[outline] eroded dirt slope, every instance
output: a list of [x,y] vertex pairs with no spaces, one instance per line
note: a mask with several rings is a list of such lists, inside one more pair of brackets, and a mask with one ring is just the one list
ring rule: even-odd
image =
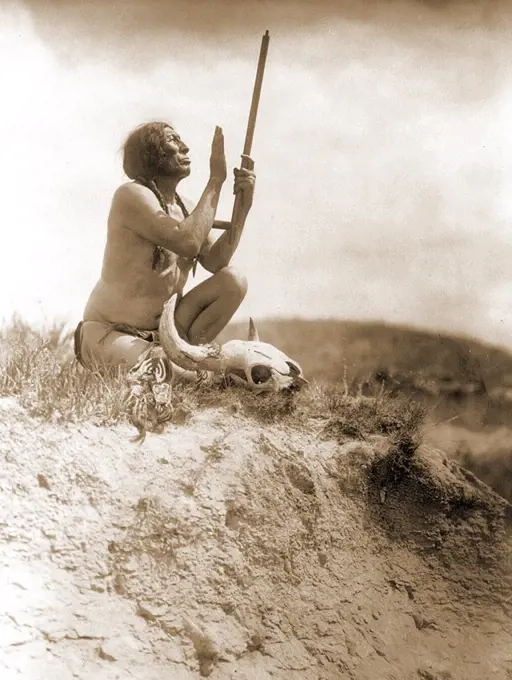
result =
[[141,446],[130,443],[131,429],[103,430],[89,426],[64,428],[35,422],[11,400],[0,401],[1,559],[0,677],[28,680],[66,679],[211,680],[472,680],[512,678],[512,648],[510,540],[505,529],[506,504],[435,451],[419,450],[411,468],[397,463],[392,443],[381,437],[362,442],[324,440],[320,435],[321,424],[304,424],[304,432],[254,425],[236,414],[214,411],[198,414],[191,423],[148,438]]

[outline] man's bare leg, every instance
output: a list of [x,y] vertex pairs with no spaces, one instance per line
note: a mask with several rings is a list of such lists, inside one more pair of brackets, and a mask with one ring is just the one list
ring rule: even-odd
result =
[[79,341],[80,354],[84,365],[89,369],[109,367],[124,367],[128,369],[134,366],[151,345],[148,341],[141,338],[111,330],[110,324],[101,322],[85,321],[82,326]]
[[218,335],[231,319],[245,297],[247,290],[247,283],[245,278],[232,267],[228,266],[222,269],[211,277],[188,292],[181,300],[176,310],[175,317],[177,327],[192,344],[202,344],[210,342]]

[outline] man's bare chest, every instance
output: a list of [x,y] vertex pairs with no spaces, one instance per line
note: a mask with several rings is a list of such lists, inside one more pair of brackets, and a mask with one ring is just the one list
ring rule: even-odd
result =
[[152,270],[158,277],[173,292],[181,289],[185,283],[193,263],[192,260],[179,256],[165,248],[159,247],[154,250],[152,261]]

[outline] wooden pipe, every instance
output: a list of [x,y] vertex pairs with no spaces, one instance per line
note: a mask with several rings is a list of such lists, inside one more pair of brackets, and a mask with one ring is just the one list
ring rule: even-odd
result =
[[[250,156],[251,152],[254,133],[265,67],[268,50],[269,40],[269,31],[267,30],[262,38],[258,63],[250,111],[247,128],[243,152],[244,156]],[[241,205],[241,195],[235,197],[231,222],[232,225],[237,223],[239,212]],[[231,243],[234,239],[235,229],[231,229],[230,235]],[[246,167],[246,159],[242,156],[241,168]]]

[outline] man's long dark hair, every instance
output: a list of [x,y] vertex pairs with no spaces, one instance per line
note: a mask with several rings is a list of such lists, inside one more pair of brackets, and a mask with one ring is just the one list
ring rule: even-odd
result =
[[[172,127],[167,123],[156,121],[140,125],[130,133],[123,146],[123,170],[129,178],[145,186],[153,192],[165,213],[169,214],[168,206],[156,183],[157,176],[166,159],[165,140],[165,131]],[[159,246],[155,246],[153,261],[153,270],[163,258],[163,249]],[[176,192],[176,200],[186,219],[189,214],[181,198]]]

